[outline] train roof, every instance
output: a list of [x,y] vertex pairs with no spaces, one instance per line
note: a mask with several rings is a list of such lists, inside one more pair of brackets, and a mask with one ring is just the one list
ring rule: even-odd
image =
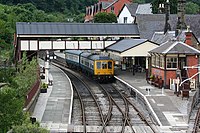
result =
[[65,50],[64,54],[65,53],[69,53],[77,55],[79,55],[84,51],[78,50]]
[[112,59],[107,56],[95,54],[90,54],[92,53],[87,54],[83,53],[83,56],[91,60],[108,60]]
[[83,57],[87,58],[93,54],[88,52],[84,52],[80,55]]

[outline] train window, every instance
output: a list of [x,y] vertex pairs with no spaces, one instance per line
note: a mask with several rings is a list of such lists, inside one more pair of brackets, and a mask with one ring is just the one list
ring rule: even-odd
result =
[[108,64],[108,69],[112,69],[112,62],[109,61]]
[[102,62],[102,69],[107,69],[107,62]]
[[85,65],[89,67],[89,62],[87,61],[86,60]]
[[97,63],[96,66],[97,64],[97,69],[101,69],[101,62],[97,62]]
[[94,62],[90,61],[90,68],[93,68],[93,63]]

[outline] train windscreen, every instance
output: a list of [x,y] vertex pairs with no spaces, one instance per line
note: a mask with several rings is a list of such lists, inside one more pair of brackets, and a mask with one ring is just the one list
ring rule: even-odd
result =
[[108,63],[108,69],[112,69],[112,62],[110,60]]

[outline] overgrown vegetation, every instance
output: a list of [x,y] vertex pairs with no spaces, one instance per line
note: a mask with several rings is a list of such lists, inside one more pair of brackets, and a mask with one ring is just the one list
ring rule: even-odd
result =
[[[13,68],[10,66],[8,66],[1,71],[3,74],[1,75],[2,77],[0,82],[3,82],[9,84],[5,86],[0,88],[0,132],[4,133],[11,129],[14,125],[15,126],[14,130],[18,133],[22,133],[27,130],[27,131],[30,130],[35,129],[31,132],[37,131],[43,133],[44,129],[40,129],[38,125],[30,125],[31,121],[30,120],[28,121],[29,118],[23,111],[25,101],[24,98],[31,87],[35,82],[38,77],[37,73],[38,65],[37,60],[35,59],[31,59],[33,60],[29,62],[26,57],[26,53],[23,53],[23,57],[22,59],[17,66],[17,68]],[[22,132],[18,132],[18,131],[22,131]]]
[[94,17],[94,23],[117,23],[117,18],[115,14],[113,13],[109,13],[103,12],[101,13],[97,13]]
[[[185,6],[186,10],[186,14],[199,14],[200,12],[200,4],[199,0],[186,0],[186,8]],[[163,4],[167,1],[165,0],[153,0],[151,1],[152,7],[153,14],[154,13],[160,13],[159,8],[159,4]],[[179,1],[175,0],[169,0],[170,4],[170,13],[172,14],[176,14],[177,12],[177,2]],[[141,0],[137,0],[139,1]]]

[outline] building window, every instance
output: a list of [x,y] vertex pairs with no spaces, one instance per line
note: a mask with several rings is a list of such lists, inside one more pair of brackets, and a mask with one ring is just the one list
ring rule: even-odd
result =
[[167,57],[167,61],[166,59],[167,63],[167,68],[177,68],[177,57]]
[[155,63],[156,67],[160,67],[160,59],[159,55],[154,56],[157,58],[155,59],[156,61],[155,60],[156,65]]
[[150,56],[152,57],[151,62],[152,60],[152,66],[156,66],[155,65],[156,58],[155,60],[156,56],[154,55]]
[[124,17],[124,23],[127,23],[127,17]]
[[111,12],[114,12],[114,6],[111,7]]
[[161,55],[160,58],[160,67],[163,68],[164,68],[164,56]]

